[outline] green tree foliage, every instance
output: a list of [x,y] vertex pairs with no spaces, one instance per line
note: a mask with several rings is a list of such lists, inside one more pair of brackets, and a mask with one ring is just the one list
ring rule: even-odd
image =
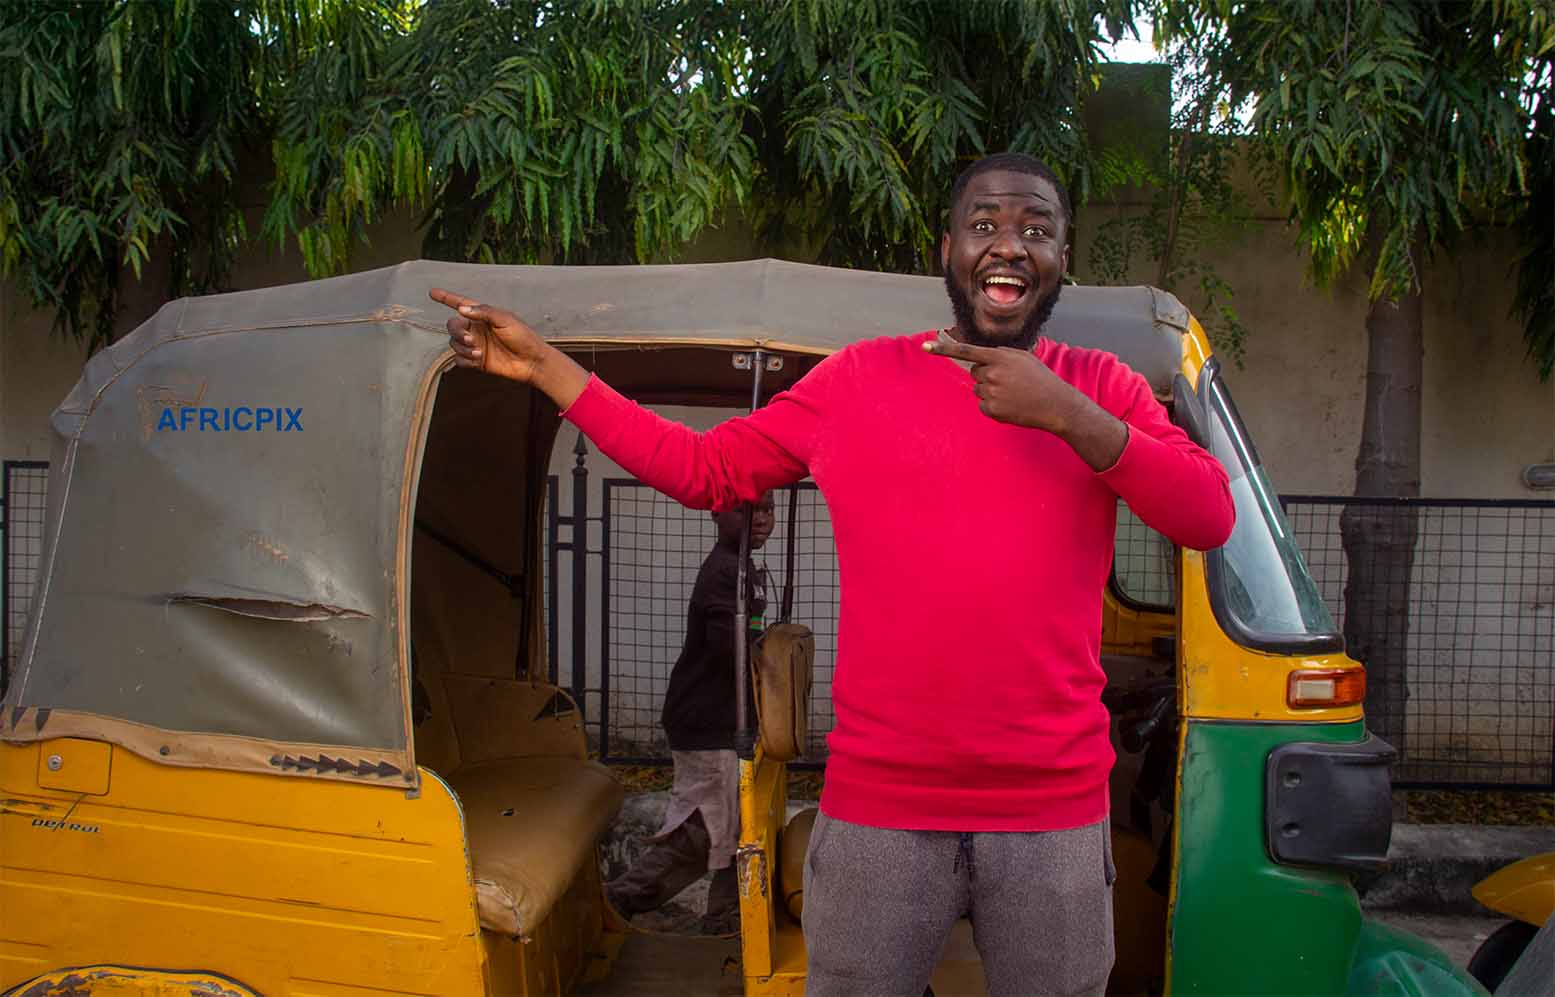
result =
[[950,179],[967,160],[989,151],[1014,150],[1036,154],[1069,179],[1073,198],[1083,200],[1090,188],[1092,166],[1080,118],[1083,101],[1095,78],[1099,33],[1116,38],[1133,23],[1128,0],[1025,0],[1021,2],[944,3],[939,0],[810,0],[774,5],[753,2],[753,103],[759,111],[752,133],[768,137],[760,146],[765,184],[757,204],[769,241],[814,244],[821,262],[901,270],[935,269]]
[[330,6],[275,0],[62,3],[45,0],[6,0],[0,8],[0,259],[7,274],[17,274],[35,302],[53,309],[62,328],[97,343],[110,338],[119,291],[126,278],[138,278],[154,254],[168,271],[168,294],[207,290],[220,283],[244,234],[238,194],[243,162],[264,146],[267,128],[264,110],[294,57],[331,29]]
[[295,234],[310,273],[340,272],[371,222],[394,204],[425,211],[430,225],[426,252],[435,257],[486,262],[622,262],[684,243],[713,221],[726,202],[747,196],[755,145],[742,129],[750,107],[743,94],[740,17],[720,4],[704,4],[697,11],[663,4],[495,4],[485,0],[447,0],[422,8],[407,31],[379,33],[359,61],[344,51],[326,50],[302,68],[285,90],[275,142],[276,182],[264,230],[280,240]]
[[1555,51],[1555,10],[1542,0],[1461,0],[1431,4],[1409,0],[1292,0],[1282,3],[1243,3],[1232,0],[1158,0],[1157,25],[1170,38],[1203,49],[1206,73],[1218,82],[1230,107],[1252,102],[1251,130],[1264,141],[1287,181],[1292,210],[1319,284],[1339,278],[1370,247],[1371,298],[1394,300],[1417,288],[1424,255],[1448,243],[1475,219],[1508,221],[1506,208],[1526,192],[1524,143],[1530,122],[1537,68]]
[[767,245],[802,246],[825,262],[900,269],[932,268],[948,180],[962,161],[991,147],[1039,153],[1085,187],[1089,164],[1078,116],[1102,28],[1115,36],[1130,23],[1126,0],[1044,0],[954,5],[932,0],[705,0],[495,4],[487,0],[446,0],[427,6],[409,31],[387,38],[365,80],[337,72],[320,79],[300,75],[285,97],[276,147],[277,192],[265,229],[274,238],[296,233],[313,273],[337,271],[367,223],[396,200],[428,212],[430,256],[488,261],[629,262],[669,255],[737,205],[754,218]]
[[1093,78],[1099,40],[1131,28],[1128,0],[520,0],[0,0],[0,261],[64,327],[97,343],[113,335],[116,303],[149,261],[167,266],[165,295],[219,289],[244,238],[244,197],[265,184],[263,235],[284,245],[295,242],[311,275],[340,273],[374,221],[399,208],[426,222],[426,256],[473,261],[603,263],[665,258],[737,207],[756,223],[765,242],[829,262],[898,269],[933,269],[946,188],[957,166],[985,150],[1011,148],[1044,155],[1084,196],[1091,169],[1079,111]]

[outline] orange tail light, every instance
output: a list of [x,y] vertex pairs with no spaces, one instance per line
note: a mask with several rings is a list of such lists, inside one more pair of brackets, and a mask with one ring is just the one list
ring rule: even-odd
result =
[[1351,706],[1365,702],[1366,682],[1364,668],[1356,668],[1318,670],[1312,669],[1295,671],[1290,675],[1286,702],[1293,709],[1329,708]]

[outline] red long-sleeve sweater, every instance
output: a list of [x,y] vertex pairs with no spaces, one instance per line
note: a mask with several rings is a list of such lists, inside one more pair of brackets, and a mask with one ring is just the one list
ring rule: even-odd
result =
[[1130,426],[1128,443],[1114,467],[1095,473],[1066,443],[1050,433],[998,422],[980,413],[970,374],[955,362],[922,351],[932,332],[860,342],[830,357],[759,411],[700,434],[639,407],[595,378],[564,415],[638,478],[690,507],[722,509],[811,474],[830,507],[842,583],[838,649],[832,687],[835,716],[821,806],[833,818],[878,827],[968,831],[1058,830],[1100,821],[1108,810],[1107,780],[1113,760],[1099,659],[1103,592],[1112,562],[1116,501],[1121,496],[1144,522],[1181,545],[1203,549],[1218,546],[1229,536],[1235,516],[1225,471],[1168,419],[1143,378],[1110,354],[1040,340],[1035,352],[1052,370]]

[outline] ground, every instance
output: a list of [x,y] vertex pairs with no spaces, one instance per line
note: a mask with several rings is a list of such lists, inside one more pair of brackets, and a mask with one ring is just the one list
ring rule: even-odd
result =
[[1394,797],[1402,803],[1404,819],[1412,823],[1431,824],[1532,825],[1555,826],[1555,792],[1415,790],[1399,790]]

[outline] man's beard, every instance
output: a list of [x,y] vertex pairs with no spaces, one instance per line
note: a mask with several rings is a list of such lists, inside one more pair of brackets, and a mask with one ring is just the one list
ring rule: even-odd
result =
[[991,337],[976,327],[973,309],[968,295],[955,281],[948,270],[943,277],[957,325],[964,342],[970,345],[992,347],[1006,346],[1029,352],[1035,345],[1047,320],[1051,315],[1060,297],[1062,282],[1055,284],[1051,292],[1028,316],[1016,337],[1009,339]]

